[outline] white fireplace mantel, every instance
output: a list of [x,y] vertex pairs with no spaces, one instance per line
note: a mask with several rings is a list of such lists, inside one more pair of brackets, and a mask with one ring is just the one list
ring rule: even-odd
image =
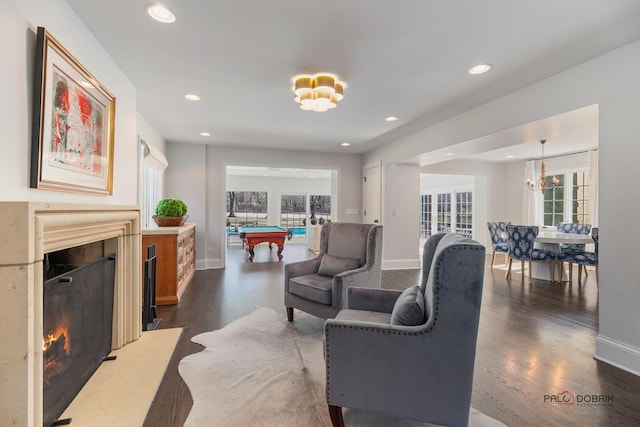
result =
[[141,248],[139,207],[135,206],[101,205],[83,205],[60,203],[23,202],[0,202],[0,295],[2,299],[0,343],[0,425],[42,426],[43,355],[42,347],[43,325],[43,258],[46,253],[99,241],[106,241],[107,251],[117,255],[115,283],[112,345],[114,349],[138,339],[141,334]]

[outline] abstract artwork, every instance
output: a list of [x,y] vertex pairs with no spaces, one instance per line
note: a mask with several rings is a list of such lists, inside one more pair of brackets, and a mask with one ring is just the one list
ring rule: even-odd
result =
[[43,28],[39,26],[37,35],[33,133],[32,138],[31,188],[102,194],[112,195],[115,99],[97,79],[90,73],[55,39]]

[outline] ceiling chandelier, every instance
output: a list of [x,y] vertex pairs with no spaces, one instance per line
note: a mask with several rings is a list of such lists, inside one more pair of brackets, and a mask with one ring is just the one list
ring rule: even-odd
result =
[[311,75],[305,73],[292,77],[292,89],[295,95],[294,99],[299,105],[302,110],[308,110],[318,112],[323,112],[336,107],[339,101],[343,99],[344,90],[347,86],[345,82],[338,80],[337,76],[331,73],[322,72]]
[[555,191],[558,187],[560,183],[558,178],[554,175],[549,185],[547,184],[546,179],[545,173],[544,154],[544,145],[547,140],[540,140],[542,151],[541,163],[540,172],[540,176],[538,180],[534,181],[530,179],[527,179],[527,187],[532,191],[537,191],[539,190],[544,193],[546,190]]

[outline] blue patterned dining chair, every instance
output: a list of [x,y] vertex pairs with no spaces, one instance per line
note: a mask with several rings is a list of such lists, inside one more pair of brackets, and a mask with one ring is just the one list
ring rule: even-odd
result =
[[538,226],[507,225],[506,227],[509,252],[508,251],[509,260],[506,278],[509,279],[511,274],[512,262],[515,259],[521,261],[521,266],[522,276],[524,279],[524,261],[528,262],[529,275],[530,281],[532,276],[531,271],[532,262],[549,262],[551,281],[555,281],[554,275],[556,255],[555,252],[542,249],[534,248],[534,243],[538,233]]
[[594,266],[596,271],[596,283],[599,288],[598,252],[598,248],[599,228],[595,227],[591,229],[591,236],[594,241],[595,248],[593,253],[585,250],[579,251],[562,252],[558,254],[557,259],[560,269],[560,280],[562,280],[562,262],[569,262],[571,266],[574,263],[579,265],[578,274],[578,281],[580,284],[582,276],[581,274],[582,270],[582,266],[585,266],[585,272],[586,270],[586,266]]
[[486,222],[489,230],[492,243],[493,253],[492,255],[491,268],[493,268],[495,257],[496,252],[502,252],[507,256],[509,251],[508,246],[506,235],[506,226],[511,224],[511,222]]
[[[562,222],[558,222],[556,226],[557,230],[564,233],[583,234],[589,234],[591,231],[591,224],[582,224]],[[580,252],[585,251],[585,244],[568,244],[564,243],[560,245],[560,249],[561,253]],[[573,267],[573,263],[569,262],[569,280],[572,281]],[[584,269],[585,275],[588,275],[587,270],[585,264]]]

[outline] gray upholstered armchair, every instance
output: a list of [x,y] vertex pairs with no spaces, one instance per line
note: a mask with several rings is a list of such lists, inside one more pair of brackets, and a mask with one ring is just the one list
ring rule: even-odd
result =
[[293,309],[296,308],[325,319],[334,317],[344,305],[347,288],[353,286],[380,288],[381,272],[382,226],[369,224],[343,223],[324,223],[321,229],[319,255],[315,258],[300,262],[285,265],[284,301],[289,321],[293,321]]
[[484,272],[485,246],[461,235],[440,233],[431,237],[424,243],[422,283],[404,291],[352,288],[348,292],[348,306],[334,318],[325,322],[326,395],[333,426],[343,426],[341,407],[367,409],[397,416],[448,426],[467,426],[470,407],[477,336]]

